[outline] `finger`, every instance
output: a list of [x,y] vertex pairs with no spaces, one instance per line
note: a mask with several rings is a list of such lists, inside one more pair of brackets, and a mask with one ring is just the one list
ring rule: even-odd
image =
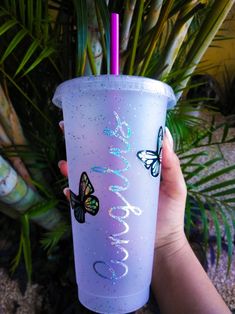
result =
[[172,197],[176,195],[186,196],[186,187],[183,175],[181,169],[179,160],[173,149],[173,140],[169,131],[170,130],[166,131],[163,143],[162,158],[162,179],[163,177],[162,186],[164,189],[166,193],[168,191],[167,190],[172,193]]
[[61,160],[58,162],[58,166],[62,175],[67,177],[68,176],[68,172],[67,161],[63,160]]
[[70,201],[70,191],[68,187],[67,187],[65,188],[64,188],[63,192],[68,201]]
[[59,126],[62,132],[64,133],[64,121],[63,120],[59,122]]
[[174,152],[174,141],[170,131],[167,126],[166,128],[165,126],[165,134],[166,140],[168,143],[172,151],[173,150]]

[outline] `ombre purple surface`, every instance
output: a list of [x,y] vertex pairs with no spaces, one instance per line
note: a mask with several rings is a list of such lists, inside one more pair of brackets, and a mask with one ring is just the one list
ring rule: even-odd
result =
[[94,194],[99,200],[99,212],[95,216],[85,213],[85,223],[81,224],[74,217],[74,212],[71,208],[75,264],[79,299],[84,306],[98,313],[125,313],[134,311],[144,305],[148,300],[152,269],[159,185],[161,176],[153,177],[150,172],[136,156],[137,152],[146,149],[156,151],[158,131],[161,126],[164,128],[167,107],[172,107],[175,103],[175,97],[170,87],[163,83],[145,78],[129,76],[119,76],[105,75],[96,77],[86,77],[74,79],[61,84],[57,89],[53,99],[54,103],[63,109],[68,167],[69,186],[73,193],[78,194],[80,176],[82,172],[86,172],[94,188]]

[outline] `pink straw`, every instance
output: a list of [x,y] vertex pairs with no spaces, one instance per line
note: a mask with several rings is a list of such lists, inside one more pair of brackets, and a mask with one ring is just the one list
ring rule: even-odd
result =
[[115,13],[111,13],[111,28],[110,41],[111,47],[110,45],[111,54],[110,58],[111,64],[111,71],[110,69],[111,74],[118,75],[119,75],[119,14]]

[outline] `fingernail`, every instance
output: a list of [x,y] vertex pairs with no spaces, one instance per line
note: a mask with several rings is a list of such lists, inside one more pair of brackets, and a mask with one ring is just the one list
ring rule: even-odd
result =
[[167,128],[169,127],[165,127],[165,134],[167,139],[169,143],[170,148],[173,150],[174,150],[174,145],[173,138],[171,134],[169,129]]
[[64,131],[64,121],[63,120],[59,122],[59,126],[62,131]]
[[66,161],[62,160],[61,159],[58,163],[58,167],[61,168],[64,163],[66,163]]
[[68,187],[67,187],[63,189],[63,194],[65,195],[68,200],[69,200],[70,196],[70,191]]

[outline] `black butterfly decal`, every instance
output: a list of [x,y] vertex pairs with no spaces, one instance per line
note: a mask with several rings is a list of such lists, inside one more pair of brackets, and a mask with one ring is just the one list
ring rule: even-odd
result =
[[85,221],[85,213],[88,213],[94,216],[98,213],[99,209],[99,201],[97,197],[91,194],[95,193],[94,192],[94,189],[86,172],[82,172],[80,179],[79,188],[79,195],[75,195],[70,189],[70,202],[71,206],[74,211],[74,215],[76,220],[80,223],[84,223]]
[[163,135],[163,127],[160,127],[158,134],[157,144],[157,148],[156,151],[146,150],[144,150],[137,152],[137,156],[143,163],[146,169],[150,169],[151,170],[151,174],[153,177],[157,177],[158,176],[160,172],[161,156],[162,147]]

